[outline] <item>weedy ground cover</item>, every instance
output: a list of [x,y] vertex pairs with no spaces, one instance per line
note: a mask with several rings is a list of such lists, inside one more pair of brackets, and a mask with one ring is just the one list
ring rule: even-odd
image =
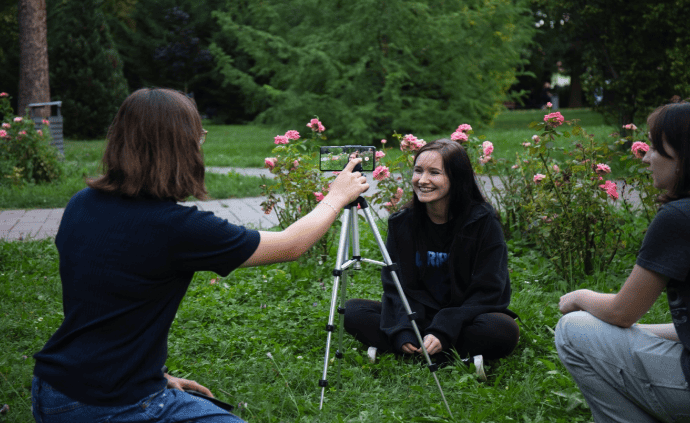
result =
[[[345,334],[339,379],[337,360],[330,364],[324,410],[317,410],[321,391],[317,384],[323,369],[333,270],[336,245],[332,245],[329,256],[311,256],[298,262],[237,270],[224,279],[207,272],[197,273],[180,308],[170,333],[167,365],[173,375],[193,379],[210,388],[220,399],[236,405],[239,416],[250,422],[450,422],[432,377],[421,361],[384,354],[374,365],[368,362],[365,347]],[[521,337],[517,349],[505,360],[487,363],[488,382],[479,382],[471,370],[462,365],[451,365],[436,372],[457,422],[589,422],[592,418],[574,382],[558,360],[553,341],[555,326],[560,315],[556,303],[566,289],[585,287],[604,292],[616,292],[631,269],[646,221],[639,220],[637,229],[625,235],[626,248],[606,270],[582,277],[575,286],[565,286],[549,262],[530,245],[516,239],[508,241],[513,297],[511,308],[521,316]],[[40,241],[0,242],[0,327],[3,331],[0,358],[0,402],[11,405],[4,422],[30,422],[30,385],[34,361],[31,356],[42,347],[63,320],[57,252],[51,239]],[[379,268],[366,263],[350,278],[348,298],[381,298]],[[367,226],[363,224],[360,231],[363,257],[380,260],[380,253]],[[670,322],[665,300],[660,299],[642,321],[649,323]],[[332,358],[338,343],[335,335],[331,353]],[[385,237],[385,222],[380,224],[381,235]]]

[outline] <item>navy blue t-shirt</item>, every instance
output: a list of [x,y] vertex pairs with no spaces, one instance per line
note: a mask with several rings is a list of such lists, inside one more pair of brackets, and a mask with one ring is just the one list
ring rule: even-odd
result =
[[224,277],[250,257],[259,245],[259,232],[233,225],[209,212],[201,212],[195,207],[182,206],[173,201],[128,198],[104,193],[88,188],[76,194],[66,207],[55,241],[60,257],[60,274],[62,282],[64,321],[42,350],[34,355],[36,362],[34,374],[64,394],[76,400],[93,405],[125,405],[134,403],[167,386],[161,370],[167,356],[167,336],[180,303],[196,271],[212,271]]
[[690,313],[688,308],[690,304],[690,198],[685,198],[665,204],[661,207],[648,229],[638,255],[636,262],[639,266],[666,276],[670,278],[667,287],[667,297],[675,329],[685,348],[681,356],[681,365],[686,379],[690,384]]

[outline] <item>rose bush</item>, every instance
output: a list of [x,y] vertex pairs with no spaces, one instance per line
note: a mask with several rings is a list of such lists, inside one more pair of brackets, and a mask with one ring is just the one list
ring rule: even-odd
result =
[[[307,125],[310,129],[310,139],[304,139],[297,130],[289,130],[283,135],[279,135],[274,138],[275,147],[272,151],[273,157],[265,158],[265,165],[274,176],[272,182],[263,176],[262,195],[267,198],[261,204],[263,210],[267,215],[275,210],[281,229],[286,228],[312,210],[324,197],[328,190],[330,183],[334,178],[320,172],[317,165],[316,150],[309,145],[317,145],[319,140],[327,139],[323,133],[326,129],[318,119],[312,119]],[[319,241],[316,249],[310,250],[310,254],[327,255],[334,231],[330,232]]]
[[0,113],[3,117],[3,122],[0,131],[0,186],[8,184],[21,185],[25,183],[51,182],[57,180],[62,174],[62,165],[59,160],[59,153],[56,148],[51,145],[47,130],[48,120],[43,120],[44,128],[36,130],[33,120],[27,115],[23,117],[14,115],[14,111],[10,105],[10,96],[5,93],[0,93]]
[[[640,193],[644,214],[651,220],[655,211],[653,203],[658,191],[651,186],[648,171],[640,159],[650,146],[638,140],[640,132],[634,125],[625,126],[632,134],[611,145],[595,139],[575,121],[567,121],[559,111],[545,114],[543,121],[529,124],[537,133],[528,140],[521,141],[523,152],[510,159],[494,158],[495,147],[491,141],[474,136],[470,124],[461,124],[449,137],[467,149],[477,175],[489,176],[486,189],[491,202],[498,210],[506,237],[520,238],[539,249],[551,260],[562,277],[572,284],[578,275],[589,275],[608,266],[624,244],[621,237],[624,228],[636,216],[626,193],[633,189]],[[276,177],[276,184],[266,187],[267,200],[263,204],[266,212],[276,209],[282,227],[286,227],[313,207],[327,193],[329,178],[317,171],[313,156],[307,160],[305,141],[291,138],[287,134],[276,137],[275,157],[266,158],[266,165]],[[377,192],[368,199],[374,210],[397,211],[412,198],[411,176],[414,155],[426,142],[411,134],[403,135],[395,133],[402,154],[394,156],[382,139],[382,150],[376,152],[377,166],[372,175],[377,182]],[[626,163],[626,174],[613,179],[611,165],[616,159]],[[312,139],[318,140],[325,129],[317,119],[307,124],[312,130]],[[285,193],[285,204],[279,204],[276,193],[279,186]],[[562,138],[572,140],[569,147],[558,147],[556,141]],[[621,149],[620,144],[632,141],[632,149]],[[301,161],[312,163],[309,167],[300,165]]]

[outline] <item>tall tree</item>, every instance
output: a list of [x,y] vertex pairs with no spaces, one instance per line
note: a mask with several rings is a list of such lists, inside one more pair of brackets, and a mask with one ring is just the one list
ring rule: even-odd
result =
[[122,102],[128,94],[128,86],[123,74],[123,65],[114,43],[99,0],[49,0],[49,13],[51,76],[53,97],[63,101],[64,131],[67,136],[86,138],[98,138],[103,136]]
[[560,23],[556,27],[561,35],[551,30],[552,39],[568,46],[553,58],[554,62],[560,59],[567,63],[575,82],[580,78],[584,94],[597,110],[604,114],[608,121],[620,125],[644,119],[651,109],[667,101],[676,94],[684,98],[690,96],[690,75],[687,71],[687,65],[690,61],[690,35],[683,23],[690,19],[690,0],[673,0],[657,2],[632,2],[625,0],[564,0],[557,2],[546,0],[534,0],[536,7],[543,16],[546,23]]
[[[46,4],[45,0],[19,0],[18,7],[20,61],[19,94],[17,114],[23,115],[29,103],[50,102],[50,96],[47,33],[47,25]],[[47,116],[51,111],[44,107],[40,114]]]
[[364,142],[390,135],[392,131],[414,131],[418,133],[449,133],[461,122],[489,122],[502,109],[509,88],[515,80],[516,68],[522,61],[520,52],[532,36],[533,27],[529,14],[520,1],[504,0],[431,0],[424,2],[409,0],[360,0],[356,2],[307,0],[246,0],[241,10],[216,14],[225,34],[235,41],[237,48],[229,53],[217,44],[210,47],[227,85],[234,85],[243,91],[246,108],[267,105],[257,118],[261,121],[291,127],[317,115],[330,125],[333,134]]

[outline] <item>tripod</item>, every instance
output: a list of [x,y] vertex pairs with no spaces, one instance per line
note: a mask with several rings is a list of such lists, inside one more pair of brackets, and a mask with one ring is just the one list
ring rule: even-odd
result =
[[[449,415],[453,417],[436,374],[438,366],[432,363],[427,351],[415,320],[417,316],[411,309],[407,300],[396,273],[397,265],[393,263],[378,230],[366,201],[361,196],[345,207],[339,241],[335,267],[333,271],[334,281],[328,322],[326,326],[327,334],[327,341],[322,379],[318,381],[321,388],[320,411],[323,407],[325,389],[328,385],[327,374],[332,334],[335,329],[334,322],[340,281],[343,280],[340,289],[340,300],[341,306],[337,307],[337,311],[340,315],[339,320],[339,344],[335,356],[338,360],[338,380],[339,378],[343,355],[342,351],[344,324],[344,304],[346,299],[347,281],[347,274],[345,270],[352,266],[356,270],[361,269],[361,261],[381,266],[390,272],[396,287],[423,353],[430,371],[434,378]],[[373,233],[383,257],[384,262],[362,258],[360,253],[359,242],[359,233],[357,215],[357,208],[359,204]],[[352,249],[352,258],[348,260],[347,254],[350,244]]]

